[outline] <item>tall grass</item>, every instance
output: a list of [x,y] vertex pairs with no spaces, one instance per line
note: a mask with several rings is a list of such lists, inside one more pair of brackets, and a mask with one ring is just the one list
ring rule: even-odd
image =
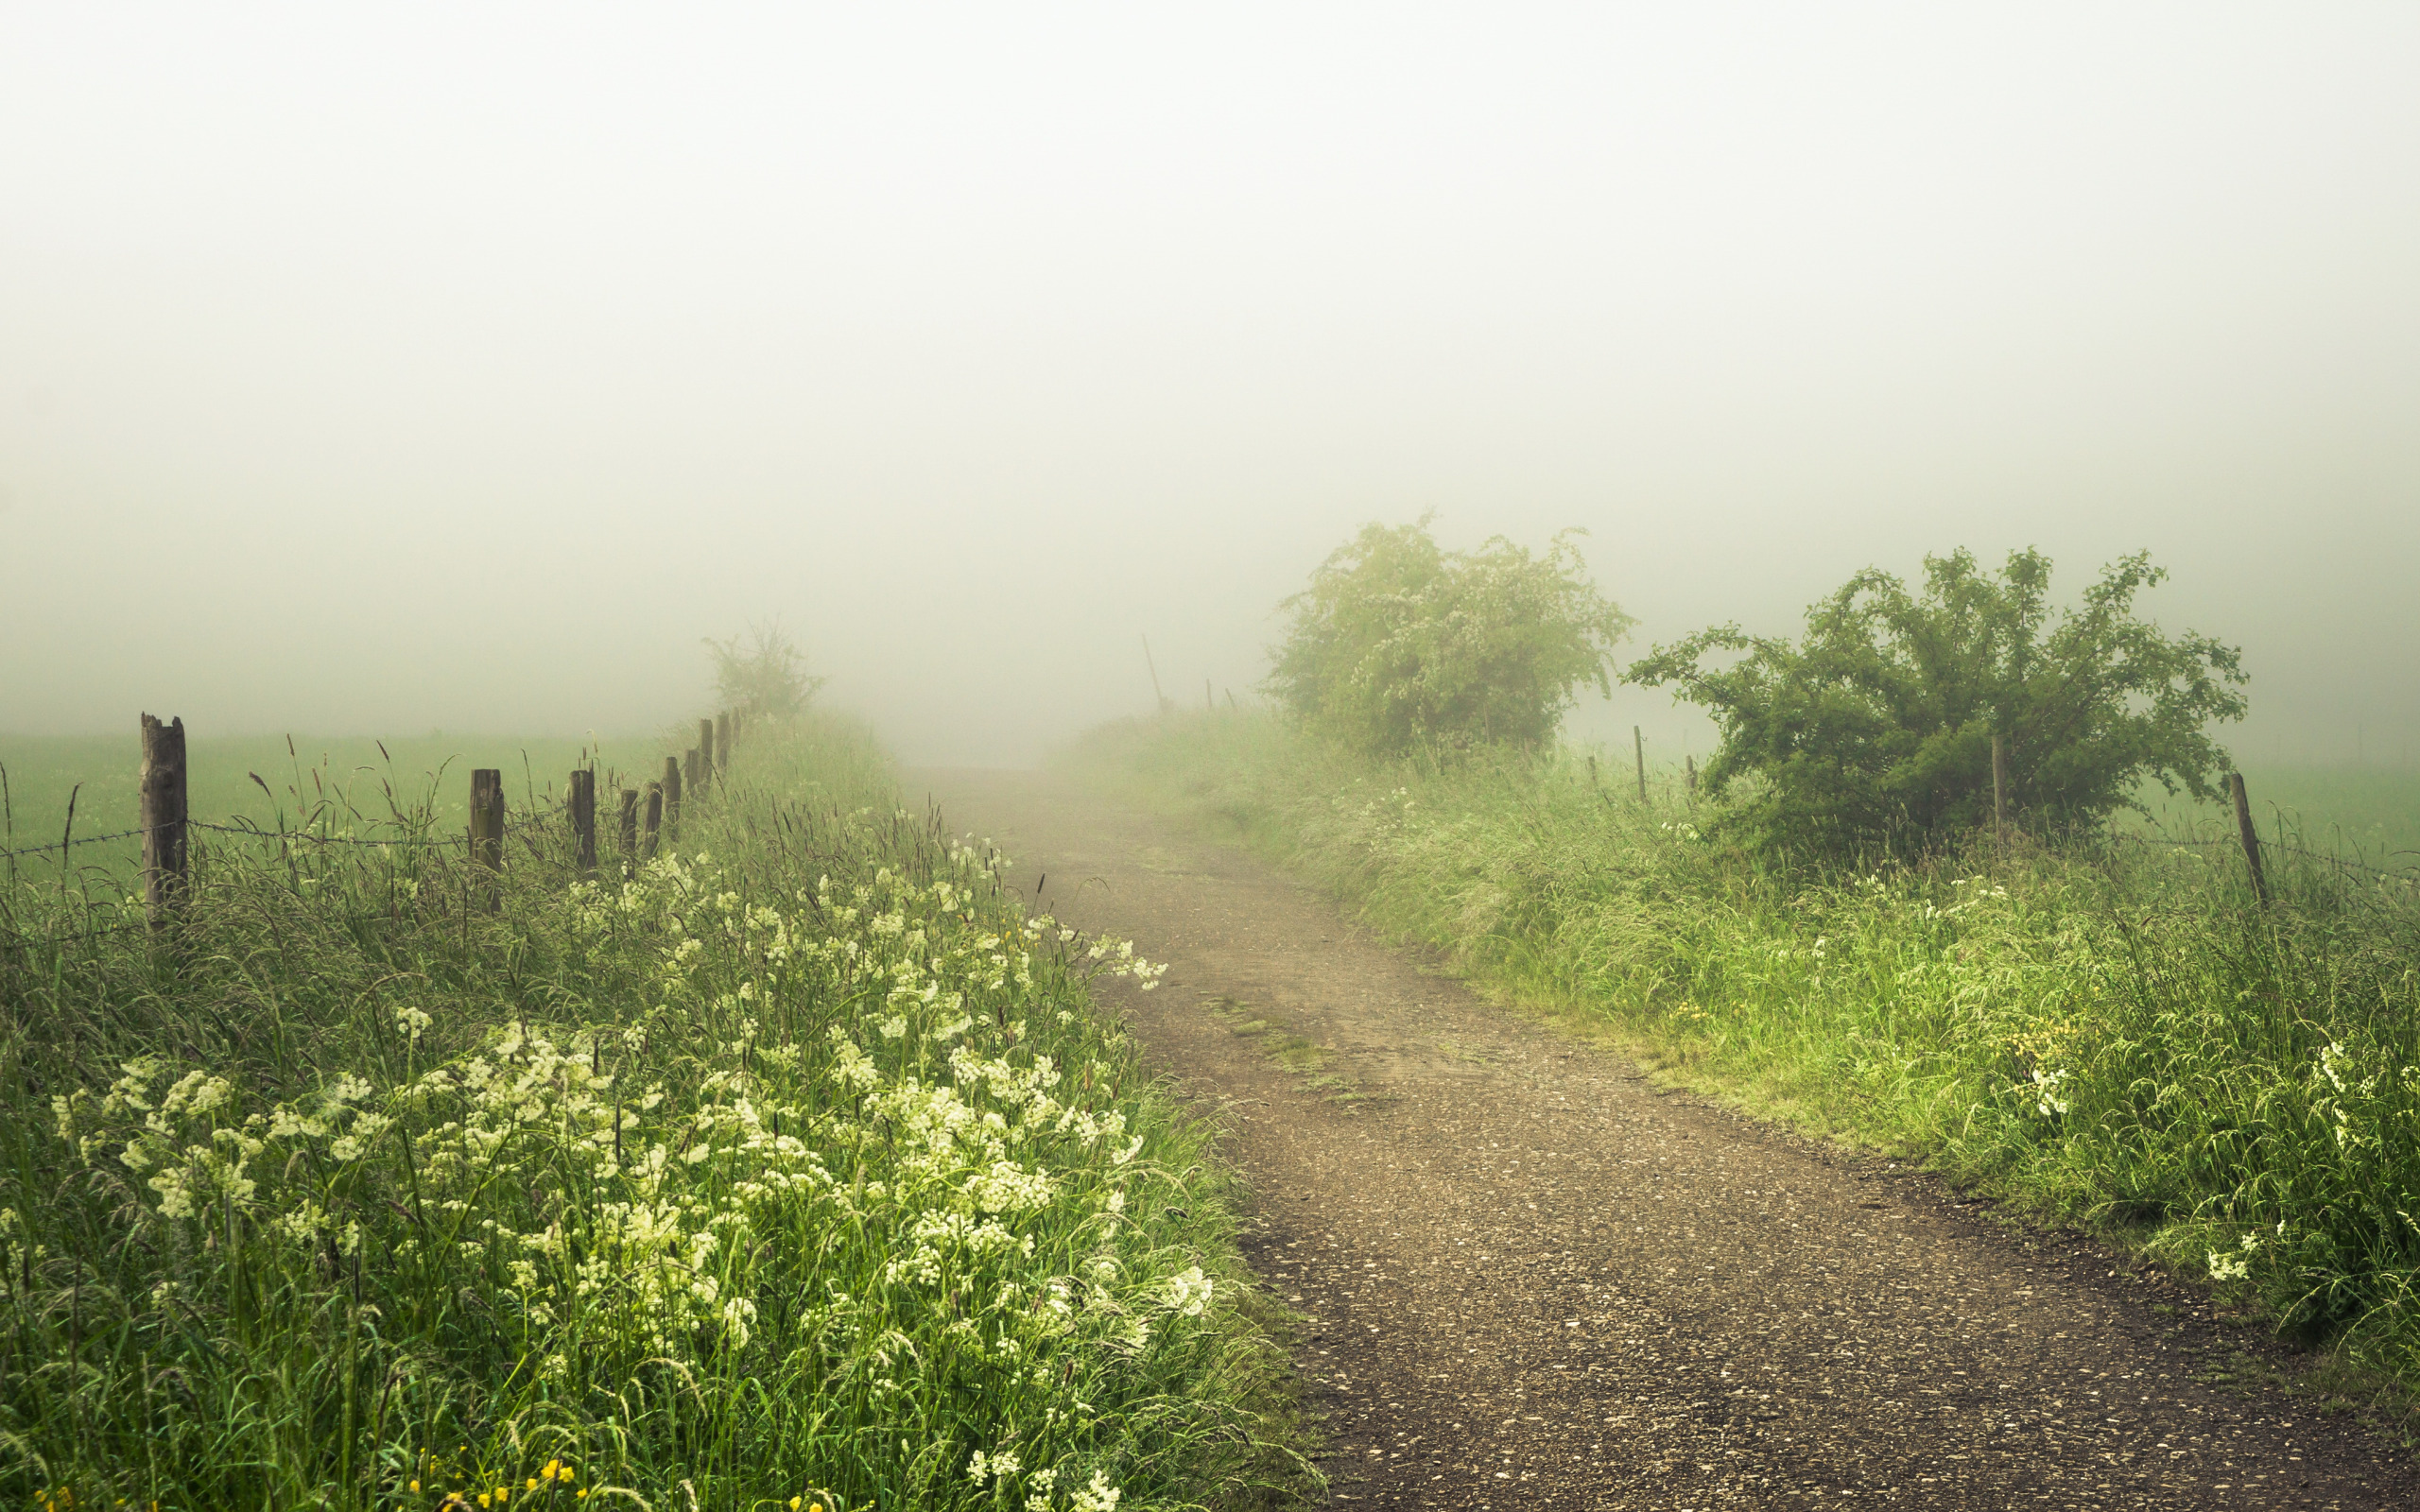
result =
[[823,723],[752,741],[714,797],[690,805],[680,841],[627,877],[577,878],[554,823],[515,832],[498,899],[441,837],[427,802],[397,802],[381,849],[272,839],[199,847],[185,918],[156,940],[107,896],[66,906],[41,883],[9,900],[0,953],[0,1496],[91,1507],[565,1505],[610,1499],[652,1507],[1164,1507],[1244,1500],[1301,1477],[1277,1418],[1280,1359],[1257,1325],[1233,1243],[1232,1192],[1206,1144],[1087,1000],[1088,978],[1156,969],[1024,911],[995,882],[995,855],[901,809],[885,763],[860,731]]
[[1466,971],[1518,995],[1597,1013],[1676,1076],[1814,1129],[1922,1156],[2048,1216],[2116,1227],[2174,1264],[2266,1309],[2284,1327],[2420,1384],[2420,901],[2411,883],[2381,881],[2290,854],[2271,858],[2273,907],[2256,906],[2237,851],[2098,835],[2054,847],[2023,841],[1836,873],[1794,868],[1707,839],[1705,809],[1596,783],[1582,753],[1449,766],[1360,765],[1264,716],[1169,717],[1098,730],[1069,756],[1076,765],[1310,873],[1389,931],[1448,951]]

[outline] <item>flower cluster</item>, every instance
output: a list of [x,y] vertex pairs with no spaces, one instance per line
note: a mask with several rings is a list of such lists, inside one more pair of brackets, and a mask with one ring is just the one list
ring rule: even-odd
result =
[[[980,892],[990,855],[957,846],[941,875],[915,880],[887,868],[776,890],[703,854],[661,856],[616,885],[571,884],[567,928],[644,988],[649,1006],[601,1022],[507,1017],[460,1054],[429,1055],[435,1013],[417,1005],[379,1010],[396,1058],[280,1093],[157,1054],[126,1060],[105,1091],[70,1091],[52,1104],[57,1134],[80,1160],[141,1179],[147,1196],[133,1219],[172,1236],[164,1253],[190,1256],[239,1231],[303,1286],[370,1255],[376,1278],[424,1278],[429,1296],[461,1299],[554,1400],[604,1401],[666,1370],[687,1382],[763,1376],[889,1423],[930,1413],[933,1433],[961,1432],[964,1400],[1002,1404],[969,1475],[1005,1484],[1034,1512],[1112,1512],[1123,1493],[1101,1466],[1125,1419],[1110,1407],[1147,1354],[1209,1329],[1218,1285],[1140,1211],[1152,1169],[1121,1036],[1087,1010],[1083,983],[1106,975],[1152,989],[1165,971],[1121,941],[1084,938],[1049,917],[1023,918]],[[449,1504],[493,1509],[541,1493],[585,1498],[569,1460],[556,1456],[532,1472],[448,1488]],[[25,1270],[26,1241],[11,1211],[0,1210],[11,1273]]]

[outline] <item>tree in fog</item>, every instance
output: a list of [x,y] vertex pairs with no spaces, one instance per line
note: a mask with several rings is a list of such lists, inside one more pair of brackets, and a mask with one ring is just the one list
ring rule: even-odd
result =
[[1542,557],[1497,536],[1472,553],[1441,550],[1425,517],[1415,524],[1391,527],[1372,524],[1322,562],[1306,589],[1283,602],[1292,620],[1265,685],[1283,706],[1312,727],[1358,750],[1374,755],[1498,744],[1533,745],[1548,741],[1582,686],[1611,692],[1611,650],[1633,623],[1587,577],[1572,529],[1559,533]]

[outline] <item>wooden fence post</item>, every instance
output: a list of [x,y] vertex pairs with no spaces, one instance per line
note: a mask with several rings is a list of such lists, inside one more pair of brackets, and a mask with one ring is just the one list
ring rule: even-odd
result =
[[187,768],[184,729],[179,716],[164,724],[146,713],[141,717],[140,817],[147,909],[152,928],[163,928],[184,901],[187,873]]
[[678,842],[679,828],[683,793],[683,775],[679,758],[666,756],[662,782],[664,833],[667,842]]
[[1638,795],[1643,804],[1647,799],[1647,783],[1643,749],[1643,734],[1639,727],[1634,726],[1634,731],[1636,765]]
[[1695,765],[1693,752],[1685,758],[1685,782],[1687,796],[1693,802],[1698,787],[1698,771]]
[[632,789],[621,789],[619,795],[619,816],[618,833],[619,850],[626,870],[637,858],[640,793]]
[[658,849],[660,832],[665,814],[665,797],[661,782],[649,782],[646,785],[644,854],[648,859],[654,856]]
[[569,772],[567,805],[576,845],[577,864],[582,877],[593,876],[596,866],[595,771],[581,766]]
[[731,712],[725,711],[717,714],[716,720],[716,747],[720,770],[727,772],[730,761],[734,732]]
[[699,760],[695,784],[701,798],[714,778],[716,770],[716,731],[714,719],[702,716],[699,721]]
[[490,912],[501,911],[500,875],[503,864],[502,837],[505,815],[505,799],[501,769],[480,768],[471,773],[470,823],[471,852],[474,865],[487,873],[487,907]]
[[2227,782],[2238,826],[2240,839],[2246,857],[2256,899],[2261,906],[2266,907],[2271,900],[2266,883],[2256,830],[2249,806],[2245,780],[2240,772],[2228,773]]
[[1147,659],[1147,666],[1150,671],[1155,697],[1155,713],[1163,714],[1172,712],[1173,704],[1165,696],[1156,674],[1156,666],[1149,646],[1148,634],[1141,637]]

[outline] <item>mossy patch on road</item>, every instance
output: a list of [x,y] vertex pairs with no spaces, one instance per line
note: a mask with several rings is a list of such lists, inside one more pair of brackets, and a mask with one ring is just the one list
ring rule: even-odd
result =
[[1301,1079],[1303,1086],[1332,1103],[1350,1104],[1371,1101],[1376,1095],[1364,1089],[1357,1079],[1331,1069],[1337,1055],[1334,1048],[1297,1033],[1288,1022],[1260,1007],[1230,996],[1205,995],[1201,1000],[1208,1011],[1238,1037],[1259,1038],[1261,1055],[1271,1063]]

